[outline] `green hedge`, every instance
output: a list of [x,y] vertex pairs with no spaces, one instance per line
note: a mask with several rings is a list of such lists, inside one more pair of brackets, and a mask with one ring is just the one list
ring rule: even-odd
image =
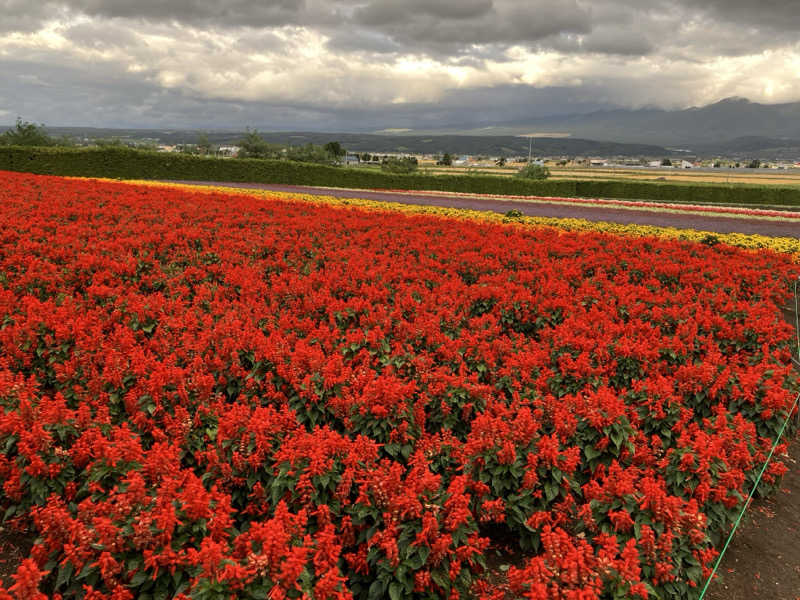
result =
[[278,160],[208,158],[182,154],[147,152],[123,148],[56,148],[0,147],[0,169],[43,174],[134,179],[179,180],[268,183],[370,189],[440,190],[480,194],[585,197],[721,203],[800,205],[800,188],[769,186],[663,183],[635,181],[553,180],[535,181],[491,175],[461,175],[393,174],[372,170],[335,167]]

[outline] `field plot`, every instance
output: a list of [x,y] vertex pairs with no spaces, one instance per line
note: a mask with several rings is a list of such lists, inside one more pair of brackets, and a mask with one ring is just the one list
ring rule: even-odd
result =
[[[789,254],[680,241],[457,219],[243,195],[0,172],[0,506],[8,527],[34,531],[35,545],[5,586],[11,597],[162,598],[504,599],[695,598],[793,402],[798,382],[789,364],[793,333],[779,312],[800,269]],[[486,563],[500,546],[512,545],[516,558],[505,570],[486,572]],[[778,459],[768,469],[761,491],[767,493],[786,468]]]
[[[548,165],[553,180],[565,180],[576,179],[661,181],[699,183],[798,186],[800,182],[800,170],[746,169],[730,169],[726,168],[706,169],[652,168],[622,167],[609,168],[597,167],[555,166]],[[460,166],[442,167],[424,165],[428,171],[440,174],[471,173],[491,174],[502,176],[511,176],[517,173],[521,165],[501,167],[464,167]]]

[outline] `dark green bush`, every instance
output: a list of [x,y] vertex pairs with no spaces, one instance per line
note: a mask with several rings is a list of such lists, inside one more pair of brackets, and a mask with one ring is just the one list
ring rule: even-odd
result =
[[524,166],[516,173],[516,176],[524,179],[535,180],[542,180],[550,178],[550,172],[547,167],[539,164],[532,163]]
[[381,165],[381,170],[386,173],[399,174],[408,174],[416,172],[418,169],[418,160],[414,157],[404,157],[400,158],[388,158],[383,161]]
[[98,148],[60,148],[0,146],[0,170],[71,176],[138,179],[268,183],[347,188],[427,190],[453,191],[480,194],[605,198],[715,203],[800,205],[800,187],[664,183],[623,180],[610,181],[538,180],[490,175],[436,175],[419,173],[399,174],[367,169],[344,168],[285,160],[225,159],[170,153],[161,153],[114,147]]

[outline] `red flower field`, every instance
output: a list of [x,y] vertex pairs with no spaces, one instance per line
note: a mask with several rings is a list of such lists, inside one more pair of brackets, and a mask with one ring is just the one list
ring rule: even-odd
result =
[[[0,173],[0,511],[10,525],[35,531],[36,544],[0,598],[82,597],[91,599],[236,598],[531,598],[689,598],[702,585],[790,407],[797,381],[788,365],[793,331],[779,317],[799,268],[788,255],[730,247],[468,221],[127,184]],[[509,568],[500,584],[486,577],[485,560],[499,540],[512,540],[525,560]],[[777,460],[768,468],[763,493],[786,468]]]

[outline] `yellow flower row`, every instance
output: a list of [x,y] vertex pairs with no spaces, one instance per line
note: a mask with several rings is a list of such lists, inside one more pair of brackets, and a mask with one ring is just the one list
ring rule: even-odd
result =
[[393,211],[409,214],[421,214],[496,223],[511,223],[530,226],[550,227],[570,231],[593,231],[636,236],[655,236],[665,238],[692,241],[704,241],[713,236],[718,242],[749,249],[767,249],[792,254],[800,262],[800,238],[774,237],[755,234],[725,233],[680,228],[592,221],[583,219],[524,216],[507,217],[497,212],[380,201],[356,198],[341,198],[329,196],[251,189],[180,184],[171,184],[149,181],[125,181],[130,184],[176,187],[204,193],[242,194],[267,198],[278,198],[290,200],[301,200],[309,203],[351,207],[368,210]]

